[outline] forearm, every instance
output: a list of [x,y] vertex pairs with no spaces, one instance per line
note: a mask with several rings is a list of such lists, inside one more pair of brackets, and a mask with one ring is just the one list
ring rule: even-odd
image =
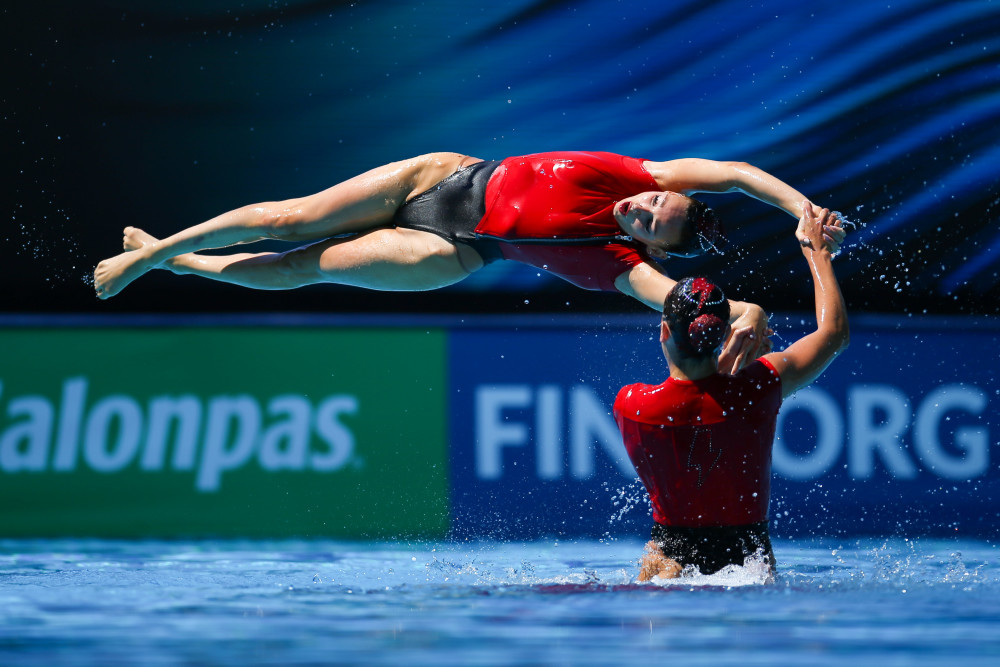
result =
[[[739,190],[752,197],[781,209],[790,215],[799,219],[799,225],[796,229],[796,236],[802,244],[806,239],[802,226],[802,217],[806,206],[812,207],[811,203],[799,192],[780,180],[746,163],[727,163],[734,174],[732,188]],[[846,234],[838,218],[835,214],[825,221],[829,225],[823,228],[822,238],[831,253],[837,254]]]
[[782,395],[786,398],[818,377],[829,364],[849,344],[849,331],[846,308],[832,265],[831,242],[824,238],[831,215],[830,210],[822,209],[815,214],[809,202],[803,202],[805,211],[799,225],[801,250],[809,268],[813,284],[816,316],[816,330],[794,342],[783,351],[766,356],[782,379]]
[[849,339],[849,327],[845,303],[833,269],[831,254],[825,248],[817,251],[804,247],[802,251],[811,272],[814,290],[817,330],[826,340],[828,344],[839,350],[847,346]]
[[800,218],[802,214],[802,203],[806,198],[796,189],[770,174],[744,162],[730,162],[725,165],[731,171],[729,191],[739,191],[754,198],[783,210],[796,219]]
[[766,326],[767,316],[765,312],[759,305],[751,303],[730,300],[730,318],[729,322],[734,328],[738,328],[737,322],[745,325],[762,321]]
[[794,188],[776,177],[748,163],[739,161],[718,161],[696,158],[683,158],[664,162],[646,164],[660,187],[689,195],[701,192],[712,193],[740,192],[783,210],[796,219],[802,216],[802,202],[806,198]]
[[728,339],[719,357],[719,370],[724,373],[734,374],[757,357],[770,351],[768,316],[761,307],[755,304],[730,300],[730,321],[731,331]]

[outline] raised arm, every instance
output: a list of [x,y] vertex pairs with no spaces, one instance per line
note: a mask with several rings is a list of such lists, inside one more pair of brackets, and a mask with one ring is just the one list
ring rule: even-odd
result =
[[826,208],[814,212],[813,207],[805,200],[802,204],[804,212],[800,226],[812,246],[801,245],[802,252],[809,266],[814,288],[817,327],[815,331],[796,341],[783,351],[770,353],[764,357],[772,364],[782,380],[782,394],[786,397],[815,380],[840,352],[846,348],[849,342],[849,327],[845,304],[832,265],[832,257],[829,245],[823,238],[832,222],[832,215]]
[[720,193],[741,192],[783,210],[794,218],[800,218],[802,214],[802,203],[806,198],[792,187],[775,177],[745,162],[727,161],[717,161],[695,158],[685,158],[661,162],[646,162],[645,166],[663,189],[689,195],[700,192]]
[[[784,211],[801,221],[795,234],[801,243],[807,240],[801,226],[803,204],[809,201],[794,188],[777,178],[745,162],[721,161],[693,158],[685,158],[661,162],[645,162],[644,164],[661,188],[687,195],[703,192],[712,193],[740,192]],[[833,253],[837,252],[846,234],[835,217],[825,238]]]
[[[728,372],[734,372],[770,349],[770,342],[767,336],[768,328],[768,318],[763,309],[755,304],[730,300],[731,311],[730,322],[734,331],[742,331],[738,344],[727,346],[724,358],[720,358],[720,368],[725,367]],[[667,293],[677,283],[672,279],[657,265],[643,262],[618,277],[615,284],[619,291],[638,300],[661,314]]]

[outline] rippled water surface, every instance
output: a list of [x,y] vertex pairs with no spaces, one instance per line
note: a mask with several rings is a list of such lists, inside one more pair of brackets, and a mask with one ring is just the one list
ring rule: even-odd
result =
[[354,543],[327,541],[247,542],[221,541],[163,542],[43,540],[0,541],[0,664],[455,664],[624,664],[627,660],[671,659],[683,664],[935,664],[1000,665],[1000,585],[996,548],[987,542],[931,540],[830,540],[774,542],[781,572],[777,582],[764,585],[762,573],[751,566],[724,573],[651,584],[637,584],[635,561],[643,545],[638,541],[543,541],[524,543]]

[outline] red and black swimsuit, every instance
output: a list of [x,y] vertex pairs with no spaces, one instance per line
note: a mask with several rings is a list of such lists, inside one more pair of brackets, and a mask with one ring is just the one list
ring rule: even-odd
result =
[[681,381],[671,378],[659,385],[635,384],[621,388],[614,405],[614,414],[630,458],[652,502],[654,523],[653,536],[665,554],[684,565],[697,564],[704,575],[729,564],[743,565],[743,559],[760,549],[773,566],[773,559],[767,530],[772,448],[778,410],[782,401],[780,377],[767,360],[761,358],[734,376],[716,374],[697,381]]
[[641,247],[623,234],[613,216],[615,202],[641,192],[660,189],[640,159],[602,152],[553,152],[507,158],[500,162],[479,162],[464,168],[400,207],[393,221],[398,226],[422,230],[474,246],[486,260],[508,259],[541,268],[585,289],[615,291],[615,279],[646,259]]

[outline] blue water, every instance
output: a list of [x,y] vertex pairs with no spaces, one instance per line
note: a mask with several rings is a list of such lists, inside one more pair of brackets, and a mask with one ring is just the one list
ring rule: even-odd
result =
[[245,542],[241,541],[158,542],[55,540],[0,541],[0,664],[297,664],[474,665],[519,664],[615,665],[634,660],[677,660],[680,665],[1000,664],[1000,572],[997,548],[987,542],[944,540],[845,540],[775,541],[780,574],[775,584],[763,584],[764,573],[752,566],[717,575],[646,584],[634,583],[641,541],[542,541],[526,543],[350,543],[330,541]]

